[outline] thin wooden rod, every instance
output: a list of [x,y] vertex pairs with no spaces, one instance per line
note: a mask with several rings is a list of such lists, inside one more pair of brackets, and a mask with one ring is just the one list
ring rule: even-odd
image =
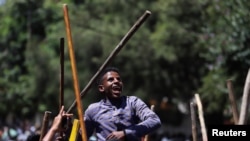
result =
[[[59,113],[61,109],[64,104],[64,38],[62,38],[64,37],[60,38],[60,88],[59,92],[60,90],[59,95]],[[60,132],[60,136],[63,137],[63,132]],[[65,126],[61,124],[60,126]]]
[[198,107],[198,111],[201,128],[202,136],[203,141],[207,141],[208,140],[207,135],[207,134],[204,118],[202,105],[199,94],[195,94],[196,103]]
[[238,124],[241,125],[247,124],[246,123],[247,114],[248,112],[249,100],[250,84],[250,70],[249,68],[248,72],[245,82],[243,96],[242,95],[242,100],[240,115]]
[[194,102],[190,102],[190,107],[191,119],[192,127],[191,125],[192,129],[192,136],[193,140],[191,141],[197,141],[197,128],[196,119],[196,115],[195,108],[196,106]]
[[59,95],[60,93],[59,98],[59,112],[61,108],[64,104],[64,38],[60,38],[60,91]]
[[232,80],[228,79],[230,80],[227,80],[227,85],[229,97],[230,102],[233,116],[234,122],[234,124],[237,124],[239,119],[238,109],[237,106],[236,101],[234,95],[233,89]]
[[47,131],[49,124],[49,118],[51,114],[51,112],[49,111],[45,111],[43,119],[41,131],[39,141],[42,141],[43,138],[47,132]]
[[64,4],[63,7],[64,15],[64,19],[66,27],[67,36],[68,42],[69,53],[71,64],[73,78],[74,86],[76,101],[77,105],[78,117],[80,121],[80,125],[82,134],[81,133],[82,141],[87,141],[87,137],[86,132],[85,123],[83,119],[84,113],[83,115],[83,110],[81,100],[79,86],[78,78],[77,73],[77,69],[75,60],[74,51],[73,43],[71,33],[70,23],[69,19],[68,10],[67,4]]

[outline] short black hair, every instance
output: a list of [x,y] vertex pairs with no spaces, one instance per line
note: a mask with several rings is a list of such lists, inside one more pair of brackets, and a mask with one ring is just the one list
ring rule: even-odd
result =
[[120,72],[118,68],[114,67],[106,67],[105,69],[101,71],[97,79],[97,85],[100,85],[102,81],[103,77],[107,72],[112,72],[110,71],[117,72],[119,75],[120,73]]

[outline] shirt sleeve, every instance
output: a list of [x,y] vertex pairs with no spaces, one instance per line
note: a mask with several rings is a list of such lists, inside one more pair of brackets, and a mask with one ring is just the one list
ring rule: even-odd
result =
[[94,124],[94,120],[93,122],[92,118],[93,120],[92,115],[93,117],[95,113],[93,112],[96,110],[93,110],[93,106],[91,105],[86,109],[84,117],[85,126],[87,135],[87,139],[88,138],[92,135],[94,131],[94,126],[95,128]]
[[126,134],[126,138],[129,140],[133,140],[135,138],[141,137],[157,129],[161,126],[161,121],[157,114],[153,111],[140,99],[136,97],[132,96],[129,102],[131,106],[135,111],[136,116],[142,121],[124,130]]

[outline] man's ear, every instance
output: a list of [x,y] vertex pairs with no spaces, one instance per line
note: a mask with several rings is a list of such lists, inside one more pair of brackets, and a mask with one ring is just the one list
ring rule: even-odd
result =
[[99,92],[102,92],[100,93],[104,92],[104,86],[102,85],[98,85],[98,88]]

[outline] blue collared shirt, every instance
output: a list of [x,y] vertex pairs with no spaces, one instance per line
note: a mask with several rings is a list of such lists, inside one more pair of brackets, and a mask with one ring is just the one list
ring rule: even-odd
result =
[[99,141],[105,141],[105,139],[111,132],[116,131],[120,131],[124,130],[126,134],[127,141],[140,141],[141,137],[155,130],[161,126],[161,122],[159,117],[140,99],[134,96],[122,96],[122,101],[119,107],[112,105],[108,99],[103,99],[96,103],[90,104],[88,108],[86,109],[84,117],[87,135],[88,138],[95,132]]

